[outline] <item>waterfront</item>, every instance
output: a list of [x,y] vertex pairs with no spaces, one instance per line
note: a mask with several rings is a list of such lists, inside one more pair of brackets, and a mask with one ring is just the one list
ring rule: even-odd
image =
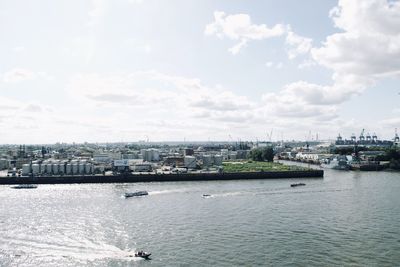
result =
[[[123,184],[39,185],[38,189],[16,190],[6,186],[0,186],[0,266],[237,266],[322,266],[346,265],[361,266],[393,266],[400,262],[400,177],[400,173],[380,172],[348,172],[325,170],[324,179],[293,179],[181,182]],[[136,249],[144,249],[153,253],[152,261],[136,260],[127,256]],[[149,196],[124,200],[123,193],[135,190],[149,190]],[[291,188],[290,183],[305,182],[305,187]],[[203,198],[201,194],[212,194],[211,198]]]

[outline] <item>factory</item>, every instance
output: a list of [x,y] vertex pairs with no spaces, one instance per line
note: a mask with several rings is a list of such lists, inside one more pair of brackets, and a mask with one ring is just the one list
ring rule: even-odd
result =
[[0,171],[4,169],[0,176],[59,176],[114,175],[118,173],[157,173],[161,174],[194,172],[220,172],[224,161],[247,159],[250,150],[244,149],[245,147],[227,143],[215,144],[204,144],[200,143],[192,145],[170,144],[129,143],[81,144],[66,144],[58,143],[53,145],[12,145],[0,147]]
[[382,140],[378,139],[378,137],[376,133],[371,134],[365,132],[365,129],[362,129],[362,130],[358,137],[353,133],[350,137],[350,139],[345,139],[339,134],[335,142],[335,146],[355,146],[355,145],[359,146],[374,147],[374,146],[379,147],[390,147],[399,143],[399,136],[397,132],[397,129],[395,129],[395,135],[393,139],[394,140]]
[[74,160],[70,161],[62,160],[45,160],[47,161],[37,162],[37,161],[30,163],[22,165],[22,170],[21,174],[24,176],[55,175],[90,175],[94,173],[94,165],[86,160]]

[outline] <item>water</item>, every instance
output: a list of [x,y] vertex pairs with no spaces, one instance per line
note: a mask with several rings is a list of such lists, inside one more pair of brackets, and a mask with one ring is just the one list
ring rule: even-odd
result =
[[[0,185],[0,266],[338,266],[399,266],[400,259],[400,173],[378,172],[346,172],[326,170],[324,179],[295,179],[235,181],[215,181],[168,183],[130,184],[41,185],[36,189],[17,190]],[[151,261],[128,257],[139,248],[153,253]],[[148,190],[149,196],[125,199],[123,193],[134,190]],[[303,182],[308,185],[291,189],[290,183]],[[207,199],[202,194],[212,194]]]

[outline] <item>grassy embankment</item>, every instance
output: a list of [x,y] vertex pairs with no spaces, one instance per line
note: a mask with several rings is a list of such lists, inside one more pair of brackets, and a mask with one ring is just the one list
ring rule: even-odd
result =
[[307,170],[309,169],[303,167],[297,166],[293,166],[286,165],[279,163],[268,162],[250,161],[234,161],[236,162],[226,161],[228,162],[223,162],[223,168],[224,172],[230,173],[243,172],[253,172],[266,171],[264,172],[271,171],[302,171]]

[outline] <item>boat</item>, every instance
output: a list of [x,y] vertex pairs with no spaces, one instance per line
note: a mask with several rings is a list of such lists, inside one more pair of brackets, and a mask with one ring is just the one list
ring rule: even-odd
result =
[[384,169],[384,167],[382,164],[381,166],[379,162],[368,162],[356,161],[352,163],[351,164],[351,170],[370,171],[379,171]]
[[304,183],[296,183],[294,184],[289,185],[292,187],[303,186],[307,185]]
[[349,159],[345,156],[338,156],[331,159],[327,159],[321,166],[325,168],[328,168],[338,170],[350,170],[350,168]]
[[149,259],[149,258],[151,255],[151,253],[148,253],[143,251],[139,251],[135,253],[134,256],[137,257],[143,258],[145,259]]
[[204,194],[201,196],[206,197],[211,197],[211,195],[209,194]]
[[13,186],[10,188],[17,189],[35,189],[39,186],[31,184],[30,184],[18,184],[20,185]]
[[148,192],[146,191],[138,191],[134,192],[131,192],[125,193],[125,198],[133,197],[138,196],[143,196],[148,195]]

